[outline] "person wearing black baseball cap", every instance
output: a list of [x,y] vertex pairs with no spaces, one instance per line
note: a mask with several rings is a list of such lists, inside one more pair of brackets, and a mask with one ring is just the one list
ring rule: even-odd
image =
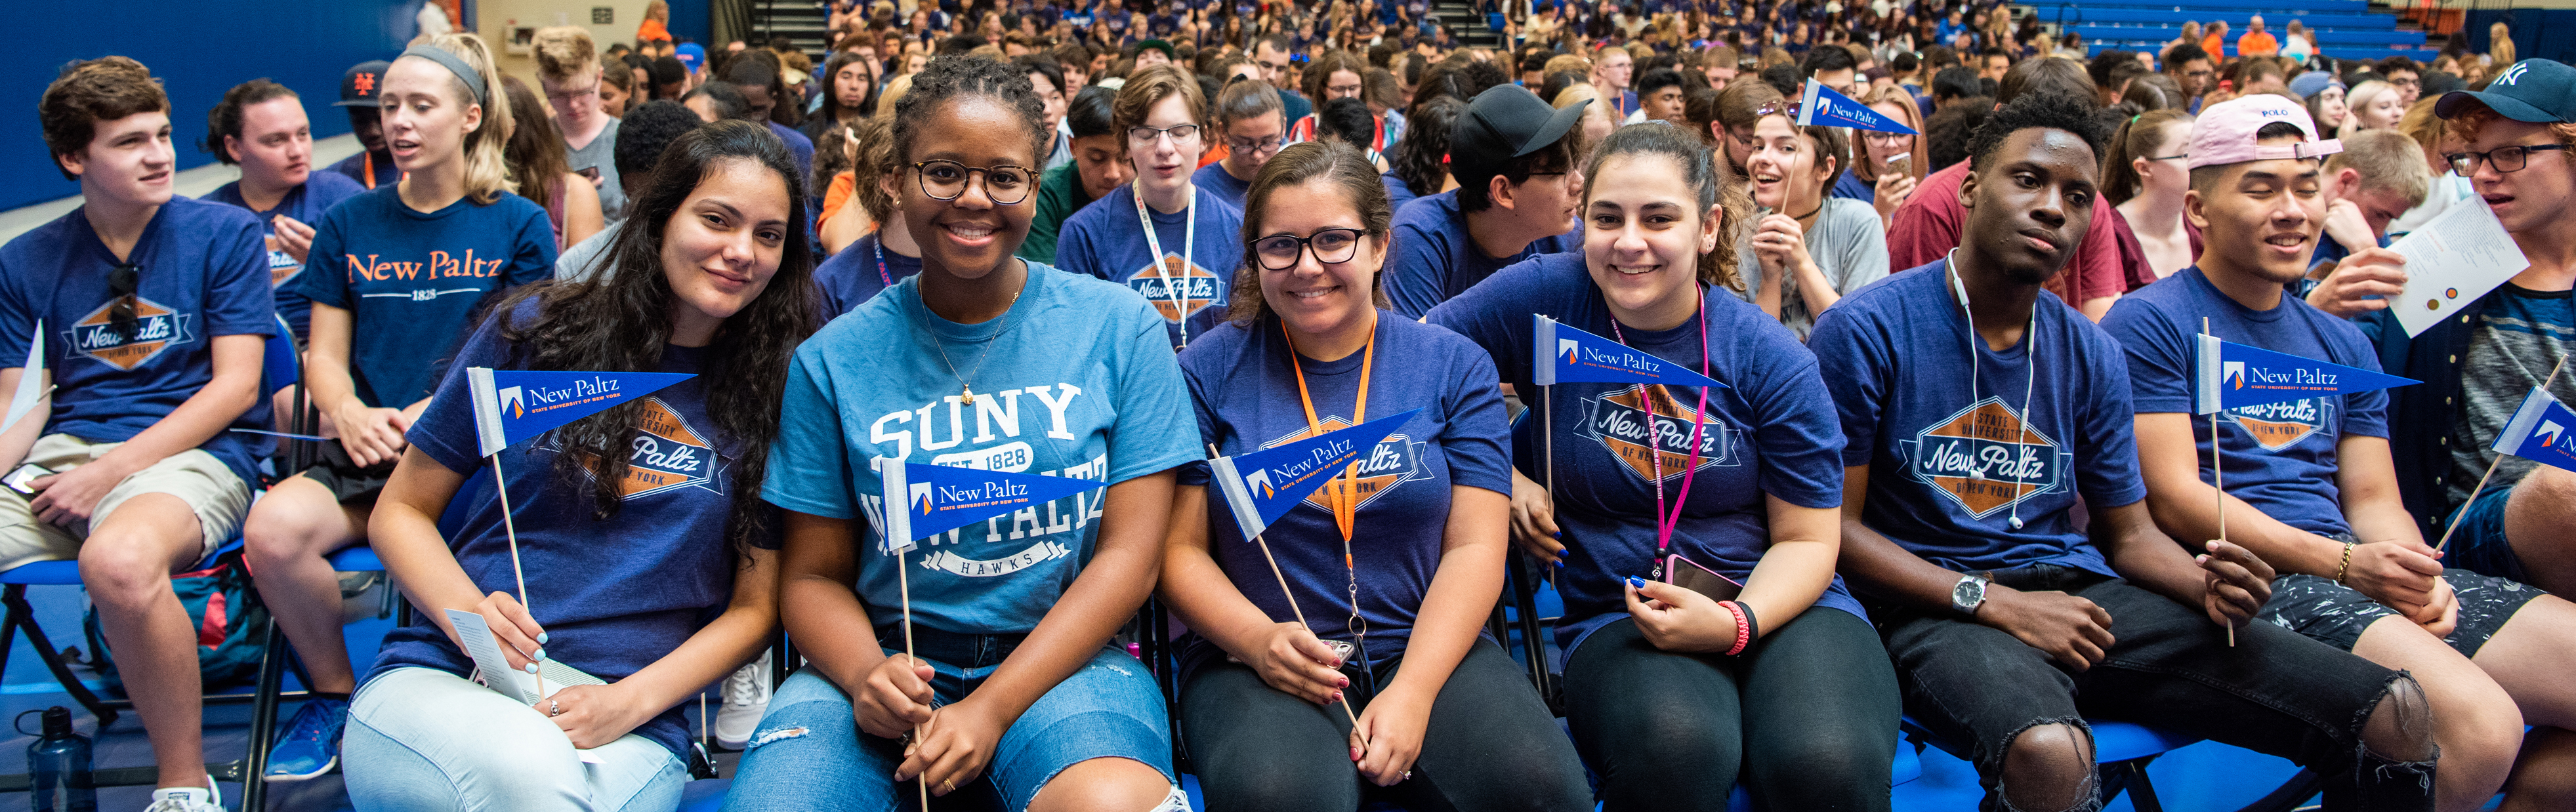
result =
[[371,60],[354,66],[345,73],[340,88],[340,98],[332,106],[346,108],[353,132],[363,146],[361,151],[328,168],[332,171],[349,177],[370,190],[380,183],[392,183],[400,178],[382,131],[377,93],[390,63],[384,60]]
[[[2455,524],[2444,564],[2526,583],[2567,598],[2576,595],[2576,518],[2576,474],[2508,456],[2499,460],[2489,447],[2535,384],[2563,402],[2576,402],[2576,376],[2552,373],[2576,344],[2576,221],[2564,217],[2576,200],[2576,68],[2548,59],[2527,59],[2507,67],[2481,90],[2444,93],[2434,107],[2460,145],[2444,156],[2452,169],[2470,181],[2530,264],[2507,282],[2410,339],[2389,310],[2372,313],[2363,322],[2389,371],[2431,383],[2393,390],[2390,425],[2434,427],[2392,439],[2392,452],[2405,505],[2433,539]],[[2390,297],[2390,307],[2426,306]]]
[[1385,284],[1395,310],[1417,318],[1502,268],[1531,257],[1580,249],[1581,235],[1569,235],[1583,187],[1576,161],[1581,136],[1572,132],[1590,101],[1555,110],[1528,90],[1515,85],[1499,85],[1478,94],[1452,128],[1449,163],[1458,189],[1422,197],[1405,205],[1395,218],[1396,255]]

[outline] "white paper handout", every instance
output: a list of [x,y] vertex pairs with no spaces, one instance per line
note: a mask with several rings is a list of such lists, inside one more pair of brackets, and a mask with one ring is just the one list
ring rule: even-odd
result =
[[2407,281],[2402,292],[2389,303],[2410,338],[2463,308],[2529,267],[2527,259],[2482,198],[2473,197],[2455,202],[2442,214],[2393,244],[2390,249],[2406,257]]
[[605,681],[549,658],[539,664],[544,680],[544,694],[538,694],[536,677],[521,670],[512,670],[482,615],[450,609],[445,612],[480,672],[480,682],[526,706],[571,685],[606,685]]

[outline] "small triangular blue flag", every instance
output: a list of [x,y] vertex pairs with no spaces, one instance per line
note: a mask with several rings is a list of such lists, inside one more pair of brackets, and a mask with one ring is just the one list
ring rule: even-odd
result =
[[1918,131],[1883,115],[1864,104],[1826,86],[1811,78],[1806,82],[1796,122],[1801,126],[1832,126],[1871,131],[1914,135]]
[[893,464],[879,459],[885,506],[884,529],[889,554],[900,554],[914,548],[916,540],[1082,492],[1105,487],[1105,483],[1085,479],[914,463]]
[[1722,387],[1726,385],[1687,367],[1554,320],[1542,315],[1534,315],[1533,349],[1533,384],[1545,386],[1563,382],[1595,382],[1661,384],[1680,386]]
[[2535,386],[2491,445],[2491,450],[2576,472],[2576,415],[2541,388]]
[[694,376],[685,373],[526,371],[470,367],[466,371],[475,414],[480,456],[488,457],[517,442],[606,409],[639,399],[651,393]]
[[1346,468],[1416,416],[1421,410],[1417,409],[1268,449],[1211,459],[1212,475],[1230,508],[1247,542],[1260,535],[1266,527],[1335,477],[1344,473]]
[[2195,413],[2205,415],[2228,409],[2299,400],[2326,395],[2347,394],[2412,385],[2419,381],[2370,370],[2325,362],[2225,341],[2204,333],[2197,335]]

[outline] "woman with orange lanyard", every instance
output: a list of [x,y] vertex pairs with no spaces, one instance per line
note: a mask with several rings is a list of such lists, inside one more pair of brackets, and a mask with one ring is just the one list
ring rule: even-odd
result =
[[[1388,249],[1391,212],[1376,170],[1351,146],[1310,142],[1286,147],[1252,181],[1243,236],[1251,256],[1235,277],[1230,320],[1203,335],[1179,356],[1205,439],[1227,454],[1243,453],[1418,409],[1418,414],[1345,473],[1271,525],[1264,537],[1278,572],[1207,489],[1204,465],[1183,473],[1159,593],[1195,633],[1183,643],[1181,717],[1208,809],[1355,810],[1367,799],[1393,800],[1412,808],[1589,810],[1590,798],[1579,761],[1519,668],[1480,628],[1501,590],[1510,476],[1504,439],[1508,427],[1492,364],[1478,348],[1448,331],[1391,314],[1375,283]],[[1376,375],[1381,358],[1394,359],[1393,375]]]
[[[1514,545],[1554,568],[1566,608],[1556,632],[1566,654],[1564,708],[1576,746],[1597,775],[1606,811],[1722,808],[1739,774],[1771,809],[1885,810],[1900,702],[1893,669],[1862,608],[1836,577],[1843,481],[1841,423],[1813,356],[1784,326],[1723,288],[1738,285],[1730,222],[1750,213],[1746,195],[1690,130],[1647,124],[1624,127],[1599,146],[1587,169],[1583,251],[1543,256],[1506,268],[1426,316],[1482,345],[1517,392],[1533,393],[1532,312],[1705,374],[1722,387],[1560,382],[1515,435]],[[1690,589],[1663,582],[1668,574],[1695,573],[1704,584]]]

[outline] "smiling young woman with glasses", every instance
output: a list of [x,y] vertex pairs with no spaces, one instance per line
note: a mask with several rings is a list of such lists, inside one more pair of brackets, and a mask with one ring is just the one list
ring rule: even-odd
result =
[[1240,209],[1215,194],[1201,195],[1193,179],[1210,138],[1204,101],[1196,78],[1173,66],[1157,65],[1130,76],[1113,103],[1113,129],[1124,134],[1123,151],[1136,179],[1067,219],[1055,253],[1062,269],[1127,285],[1153,304],[1165,319],[1173,346],[1182,346],[1217,323],[1229,298],[1224,275],[1241,262],[1243,245],[1230,237],[1242,224]]

